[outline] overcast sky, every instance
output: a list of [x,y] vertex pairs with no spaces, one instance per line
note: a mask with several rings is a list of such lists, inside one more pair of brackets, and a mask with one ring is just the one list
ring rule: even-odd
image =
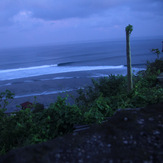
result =
[[163,0],[0,0],[0,46],[1,48],[9,46],[22,46],[52,44],[58,42],[86,41],[89,40],[108,40],[112,39],[125,38],[125,27],[129,24],[133,25],[134,31],[133,29],[132,36],[133,38],[140,37],[144,37],[163,36]]

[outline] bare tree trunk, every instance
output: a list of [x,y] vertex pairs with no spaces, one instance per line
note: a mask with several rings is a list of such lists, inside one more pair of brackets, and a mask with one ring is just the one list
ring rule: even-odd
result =
[[128,31],[126,31],[126,47],[127,61],[127,70],[128,84],[128,91],[129,93],[132,89],[133,88],[132,75],[131,61],[131,57],[130,42],[130,35]]

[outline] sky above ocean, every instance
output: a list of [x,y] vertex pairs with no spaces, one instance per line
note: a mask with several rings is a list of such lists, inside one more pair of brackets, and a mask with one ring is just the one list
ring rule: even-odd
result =
[[27,46],[36,45],[43,45],[59,43],[64,42],[79,42],[93,40],[125,39],[125,27],[129,24],[133,25],[133,31],[131,36],[132,38],[143,37],[149,38],[157,36],[163,37],[163,29],[162,31],[163,23],[163,0],[13,0],[0,0],[0,48],[11,47]]

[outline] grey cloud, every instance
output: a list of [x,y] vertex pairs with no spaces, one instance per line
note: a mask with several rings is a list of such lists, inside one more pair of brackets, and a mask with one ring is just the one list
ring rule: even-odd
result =
[[54,20],[72,18],[77,17],[81,18],[84,17],[88,17],[92,15],[93,14],[97,14],[110,8],[117,6],[121,4],[125,1],[128,1],[126,0],[54,0],[34,0],[36,1],[30,0],[13,0],[15,1],[9,0],[1,0],[0,3],[0,11],[1,9],[0,16],[0,21],[4,23],[4,21],[9,22],[12,17],[17,14],[21,11],[30,11],[32,12],[34,17],[43,19],[48,20]]
[[2,26],[11,24],[10,20],[11,20],[13,16],[17,14],[20,9],[21,11],[21,5],[20,7],[16,0],[14,3],[14,1],[8,0],[1,0],[0,3],[0,25]]
[[[81,18],[83,17],[87,17],[93,14],[100,13],[98,12],[104,11],[110,8],[121,4],[122,2],[122,0],[116,1],[117,0],[112,1],[104,0],[77,0],[68,0],[70,1],[64,0],[60,0],[56,1],[46,0],[47,1],[42,1],[42,4],[41,2],[38,8],[36,3],[31,6],[33,6],[31,9],[30,5],[28,9],[32,11],[34,16],[40,18],[50,20],[54,20],[72,18],[77,17]],[[39,2],[38,3],[39,5]]]
[[142,0],[144,1],[140,0],[136,0],[138,1],[135,1],[135,3],[129,2],[129,5],[133,11],[144,13],[153,13],[153,15],[163,15],[163,0]]
[[32,11],[33,12],[33,16],[36,17],[49,20],[54,20],[70,18],[75,17],[83,18],[84,17],[88,17],[94,14],[98,14],[106,11],[110,9],[115,8],[119,6],[127,6],[132,9],[138,12],[151,12],[155,13],[159,15],[163,13],[162,11],[163,5],[163,0],[112,0],[54,0],[43,0],[39,1],[25,0],[21,0],[21,2],[23,1],[25,2],[20,4],[28,10]]
[[111,9],[123,6],[129,7],[131,11],[141,13],[140,15],[141,15],[146,12],[146,13],[150,13],[151,12],[157,15],[163,15],[163,10],[162,12],[163,4],[163,0],[109,0],[13,0],[0,0],[0,25],[2,25],[12,23],[11,19],[20,12],[23,11],[28,11],[32,12],[33,17],[45,20],[55,20],[73,18],[82,18],[89,17],[93,15],[97,15],[101,14],[102,15],[106,10],[107,12]]

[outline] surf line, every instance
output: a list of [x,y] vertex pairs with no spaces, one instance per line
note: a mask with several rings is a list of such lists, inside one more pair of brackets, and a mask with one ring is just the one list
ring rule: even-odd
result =
[[55,64],[53,65],[43,65],[39,66],[27,67],[22,68],[10,69],[0,70],[0,73],[15,72],[18,71],[31,70],[40,69],[52,67],[56,67],[59,65]]
[[65,90],[51,91],[47,91],[40,93],[36,93],[30,94],[20,95],[14,96],[14,98],[18,98],[29,97],[35,96],[48,95],[56,94],[61,93],[65,93],[78,90],[78,89],[82,89],[83,88],[79,88],[75,89],[69,89]]
[[124,67],[123,65],[115,66],[67,66],[69,67],[64,66],[48,65],[43,65],[45,66],[40,66],[24,68],[16,69],[1,70],[0,73],[1,79],[0,77],[1,82],[3,80],[9,80],[22,78],[26,78],[36,76],[46,75],[51,74],[66,73],[71,72],[88,71],[96,70],[113,69],[123,69]]

